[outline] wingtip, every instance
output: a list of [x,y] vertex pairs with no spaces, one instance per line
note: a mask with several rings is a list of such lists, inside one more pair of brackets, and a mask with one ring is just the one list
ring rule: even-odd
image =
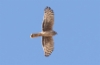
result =
[[51,7],[47,6],[46,5],[45,11],[47,9],[51,9]]
[[45,57],[49,57],[49,55],[45,55]]
[[46,8],[51,8],[48,6],[46,6]]
[[45,57],[48,57],[52,54],[45,54]]
[[43,10],[46,12],[47,11],[49,11],[53,13],[55,12],[50,8],[52,7],[46,6],[47,7]]
[[45,57],[49,57],[50,56],[52,52],[50,53],[45,53]]

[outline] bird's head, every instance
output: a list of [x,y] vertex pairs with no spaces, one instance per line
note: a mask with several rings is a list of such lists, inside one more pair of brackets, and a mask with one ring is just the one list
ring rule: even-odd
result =
[[58,33],[55,31],[53,31],[53,34],[56,35]]

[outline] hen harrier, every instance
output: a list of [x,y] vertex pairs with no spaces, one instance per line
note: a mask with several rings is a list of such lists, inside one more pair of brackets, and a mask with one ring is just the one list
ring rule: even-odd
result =
[[58,33],[53,30],[54,18],[54,14],[53,10],[49,7],[47,6],[44,10],[44,17],[42,27],[42,32],[38,33],[34,33],[29,36],[32,38],[33,38],[37,37],[42,36],[42,44],[45,56],[48,57],[52,52],[54,48],[54,45],[53,36],[57,34]]

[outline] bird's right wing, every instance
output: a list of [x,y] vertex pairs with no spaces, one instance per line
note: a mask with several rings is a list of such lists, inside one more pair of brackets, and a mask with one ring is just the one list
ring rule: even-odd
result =
[[53,10],[49,7],[46,7],[44,11],[44,17],[42,25],[42,29],[43,31],[47,31],[52,30],[54,22],[54,14]]

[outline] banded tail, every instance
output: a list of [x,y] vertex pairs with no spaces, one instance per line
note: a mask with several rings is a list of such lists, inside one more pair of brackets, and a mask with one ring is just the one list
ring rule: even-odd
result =
[[38,37],[43,35],[40,33],[33,33],[29,36],[32,38]]

